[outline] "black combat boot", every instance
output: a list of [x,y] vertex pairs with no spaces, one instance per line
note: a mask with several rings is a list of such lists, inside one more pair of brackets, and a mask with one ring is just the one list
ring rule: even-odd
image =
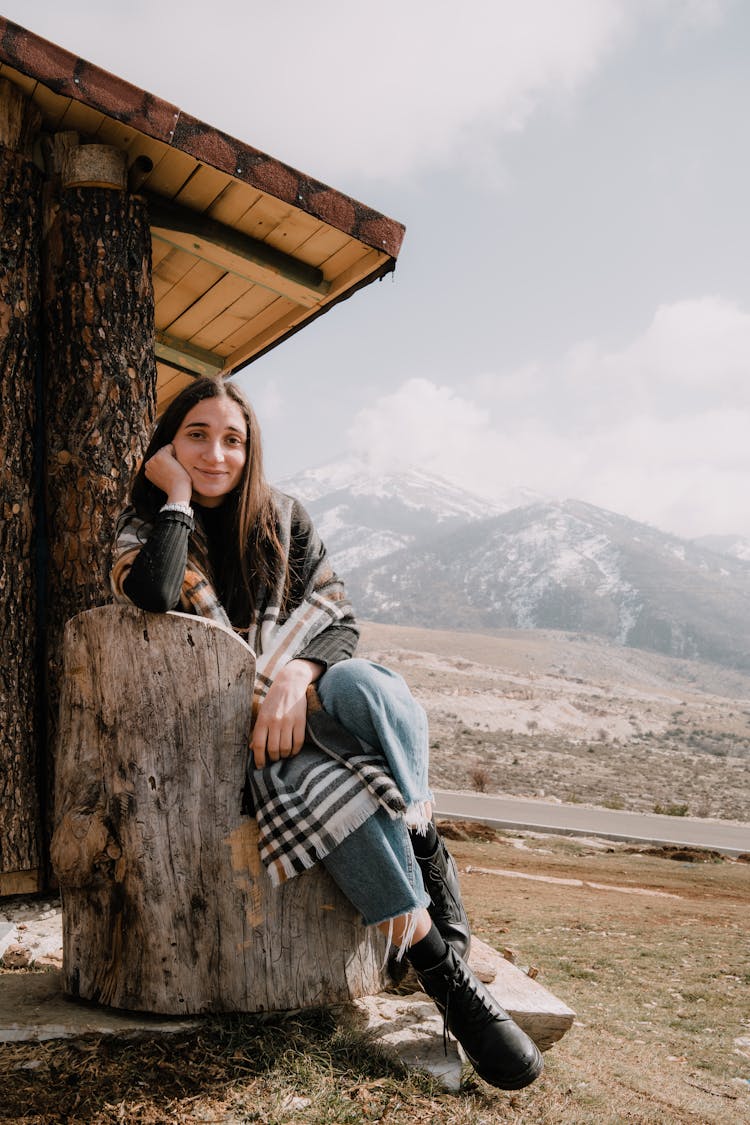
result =
[[[434,826],[430,824],[427,837],[411,836],[416,858],[421,871],[426,892],[430,895],[429,913],[440,934],[462,959],[468,959],[470,944],[470,927],[461,897],[456,864]],[[435,841],[430,854],[421,854],[429,845],[431,835]]]
[[432,998],[443,1015],[445,1025],[459,1043],[480,1077],[494,1087],[509,1090],[520,1089],[532,1083],[543,1070],[543,1059],[535,1044],[499,1005],[462,959],[448,946],[446,954],[436,965],[427,969],[415,967],[416,974],[425,992]]

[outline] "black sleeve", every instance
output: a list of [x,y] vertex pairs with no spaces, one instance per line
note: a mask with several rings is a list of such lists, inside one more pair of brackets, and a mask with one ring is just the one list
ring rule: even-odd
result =
[[165,612],[178,606],[186,568],[189,536],[194,526],[193,520],[186,514],[175,511],[166,511],[158,514],[152,533],[136,557],[123,583],[123,592],[139,608],[153,612]]

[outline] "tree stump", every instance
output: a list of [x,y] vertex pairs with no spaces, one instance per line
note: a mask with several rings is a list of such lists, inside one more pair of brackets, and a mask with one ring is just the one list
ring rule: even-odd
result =
[[121,1008],[166,1013],[285,1010],[343,1002],[382,989],[385,939],[364,926],[320,865],[274,889],[259,860],[255,819],[241,814],[254,676],[254,654],[240,638],[215,623],[184,614],[154,615],[126,606],[105,606],[79,614],[66,626],[56,785],[56,826],[51,852],[63,896],[64,975],[68,994]]

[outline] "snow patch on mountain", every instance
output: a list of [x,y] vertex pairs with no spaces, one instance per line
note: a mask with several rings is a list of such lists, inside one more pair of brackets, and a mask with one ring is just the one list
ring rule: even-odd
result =
[[390,473],[375,470],[366,461],[353,457],[328,462],[280,481],[277,487],[308,504],[339,495],[385,501],[394,501],[410,509],[431,511],[439,524],[454,518],[481,519],[543,499],[540,494],[521,487],[507,490],[499,497],[488,499],[464,489],[445,478],[416,468]]
[[734,535],[707,535],[694,540],[693,543],[702,548],[706,548],[716,553],[750,563],[750,538]]
[[351,457],[307,470],[278,484],[281,490],[299,498],[308,509],[337,570],[344,576],[359,568],[414,544],[438,530],[482,520],[529,501],[531,494],[525,490],[509,492],[501,503],[492,502],[465,490],[445,479],[417,469],[387,474],[378,473],[364,461]]

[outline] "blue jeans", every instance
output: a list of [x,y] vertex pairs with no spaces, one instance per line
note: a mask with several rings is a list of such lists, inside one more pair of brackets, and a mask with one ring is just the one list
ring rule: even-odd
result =
[[[423,709],[414,699],[405,682],[398,674],[366,660],[355,658],[335,664],[318,681],[317,688],[323,706],[339,723],[374,749],[382,752],[390,771],[410,808],[418,818],[424,804],[433,800],[427,781],[429,750],[427,720]],[[429,903],[407,829],[408,817],[392,820],[384,810],[379,810],[322,860],[334,880],[359,912],[367,926],[415,912]]]

